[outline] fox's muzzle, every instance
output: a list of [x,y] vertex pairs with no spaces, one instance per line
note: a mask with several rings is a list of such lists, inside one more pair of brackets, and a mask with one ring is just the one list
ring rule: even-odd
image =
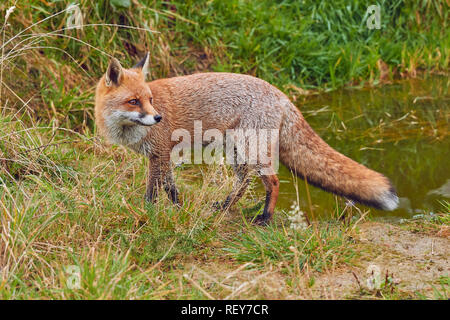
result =
[[162,118],[162,116],[158,115],[152,116],[154,115],[145,114],[141,113],[138,118],[132,119],[131,120],[135,123],[139,125],[148,126],[150,126],[160,122]]

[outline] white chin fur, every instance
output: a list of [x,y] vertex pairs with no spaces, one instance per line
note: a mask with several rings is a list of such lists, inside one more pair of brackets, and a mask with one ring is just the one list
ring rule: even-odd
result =
[[[140,143],[147,134],[148,133],[146,125],[152,125],[156,123],[153,116],[148,115],[142,118],[139,117],[140,113],[135,111],[131,112],[129,111],[116,110],[105,114],[105,122],[107,129],[106,133],[108,138],[112,143],[126,145],[131,145]],[[137,124],[136,122],[142,123],[142,125]]]

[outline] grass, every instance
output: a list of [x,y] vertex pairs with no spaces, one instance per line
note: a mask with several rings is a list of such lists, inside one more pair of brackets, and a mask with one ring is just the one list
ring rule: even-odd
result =
[[355,254],[348,246],[352,241],[347,228],[340,225],[332,225],[329,224],[321,226],[316,231],[312,226],[301,232],[292,232],[288,226],[270,226],[264,229],[253,229],[238,234],[231,240],[227,244],[226,252],[229,252],[231,257],[241,262],[251,262],[256,263],[262,267],[266,264],[282,264],[282,267],[303,269],[307,267],[320,272],[332,263],[341,262],[349,262]]
[[450,203],[445,200],[441,202],[441,210],[435,213],[431,212],[427,214],[419,214],[408,220],[402,221],[406,229],[413,232],[432,235],[437,234],[445,237],[450,235]]
[[[37,146],[53,138],[55,144],[67,138],[67,134],[53,134],[51,130],[37,128],[31,137],[16,127],[7,131],[15,134],[2,141],[4,146],[14,146],[14,151],[33,149],[27,156],[2,148],[15,167],[9,170],[2,166],[2,218],[1,247],[2,283],[0,287],[0,295],[2,299],[45,298],[121,299],[140,298],[207,298],[183,277],[190,264],[203,261],[227,261],[228,265],[238,268],[242,261],[259,264],[273,248],[277,253],[265,265],[283,262],[286,267],[290,265],[295,254],[288,250],[291,245],[299,248],[298,259],[309,259],[314,268],[322,266],[330,258],[315,251],[319,241],[311,230],[301,235],[288,235],[283,232],[283,227],[274,226],[264,229],[247,226],[238,212],[226,216],[211,209],[215,198],[225,194],[224,188],[231,188],[232,178],[220,167],[205,174],[202,186],[183,187],[185,202],[183,209],[178,210],[163,196],[155,206],[144,206],[142,197],[145,175],[145,166],[142,159],[121,147],[107,148],[94,139],[87,139],[71,145],[61,144],[47,147],[44,153]],[[347,250],[341,246],[346,242],[344,233],[327,230],[322,226],[330,244],[322,244],[330,255],[329,247],[345,255]],[[81,272],[81,290],[69,290],[66,284],[71,275],[65,269],[75,265]],[[260,257],[250,250],[255,241],[269,245]],[[213,177],[222,173],[225,185],[217,186]],[[7,121],[0,131],[5,132],[5,127],[20,122]],[[300,251],[306,239],[312,237],[304,251]],[[184,291],[179,292],[178,281],[183,281]],[[225,296],[231,292],[223,291],[216,294]],[[198,188],[203,188],[203,196],[199,196]],[[245,260],[246,250],[251,251]],[[288,222],[284,216],[281,221]]]
[[[354,2],[299,1],[175,1],[170,4],[159,1],[133,1],[133,8],[124,1],[80,1],[85,27],[81,30],[65,28],[67,1],[7,1],[0,3],[1,17],[11,5],[16,7],[7,20],[0,20],[1,51],[0,118],[0,299],[108,299],[315,298],[323,296],[313,290],[321,277],[357,263],[360,253],[355,239],[359,216],[345,224],[335,217],[296,231],[290,228],[289,213],[279,210],[274,224],[266,228],[259,228],[247,223],[257,211],[242,209],[253,207],[260,197],[253,188],[232,212],[225,214],[212,210],[212,203],[225,197],[232,185],[230,169],[221,167],[176,169],[176,177],[185,201],[181,209],[175,208],[163,193],[155,205],[144,205],[143,198],[147,161],[122,147],[106,145],[96,134],[93,115],[94,84],[106,68],[110,56],[116,56],[129,66],[148,49],[151,53],[153,79],[202,71],[229,71],[256,75],[276,85],[293,99],[302,99],[300,93],[332,90],[344,86],[381,84],[379,60],[386,62],[390,79],[415,76],[419,72],[448,73],[448,4],[444,1],[424,1],[419,4],[400,1],[382,2],[382,30],[369,32],[362,20],[369,2]],[[80,289],[69,288],[75,282],[80,281]],[[425,118],[423,122],[433,124],[433,119]],[[343,212],[336,205],[337,217]]]

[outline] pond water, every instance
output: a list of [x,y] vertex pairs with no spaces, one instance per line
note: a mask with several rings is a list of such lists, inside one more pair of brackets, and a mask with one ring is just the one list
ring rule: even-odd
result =
[[[447,77],[436,76],[423,80],[414,79],[368,89],[344,89],[308,97],[297,105],[310,125],[327,143],[340,152],[372,169],[382,173],[391,179],[400,197],[400,208],[392,212],[380,211],[371,208],[372,215],[385,218],[410,218],[417,214],[431,211],[435,212],[444,209],[438,200],[450,199],[450,98],[448,90],[450,81]],[[285,167],[281,167],[279,173],[280,183],[280,191],[277,208],[289,210],[297,197],[297,190],[301,209],[308,213],[310,208],[307,193],[309,189],[314,217],[327,218],[335,212],[337,203],[342,207],[343,201],[336,202],[336,196],[309,185],[307,191],[304,181],[298,178],[296,184],[292,175]],[[263,192],[262,184],[258,184],[257,189],[258,194]]]

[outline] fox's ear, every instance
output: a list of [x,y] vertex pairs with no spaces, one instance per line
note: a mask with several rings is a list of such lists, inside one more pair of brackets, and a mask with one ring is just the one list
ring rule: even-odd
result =
[[149,63],[150,57],[149,52],[147,52],[143,59],[134,66],[133,68],[137,68],[142,69],[143,75],[144,73],[144,78],[147,79],[147,77],[149,74]]
[[106,74],[105,83],[106,81],[106,86],[110,87],[112,85],[120,85],[122,79],[123,71],[119,61],[115,58],[112,58],[109,64]]

